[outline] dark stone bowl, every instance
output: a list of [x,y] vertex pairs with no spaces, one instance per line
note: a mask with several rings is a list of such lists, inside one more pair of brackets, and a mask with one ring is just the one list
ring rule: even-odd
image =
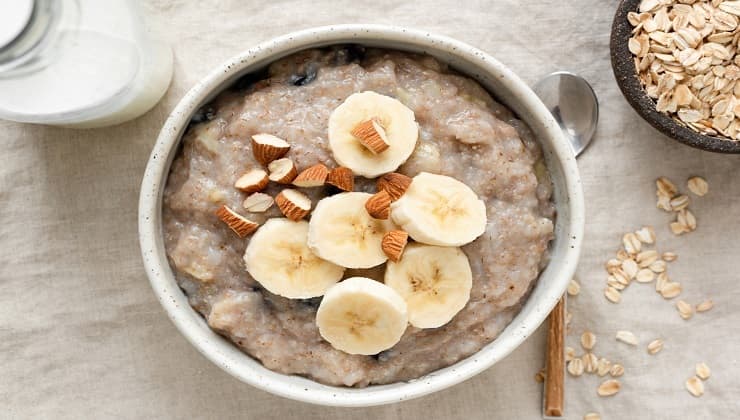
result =
[[614,18],[611,32],[610,47],[612,67],[618,86],[629,103],[642,118],[663,134],[679,142],[699,149],[721,153],[740,153],[740,141],[732,141],[720,137],[700,134],[677,122],[669,115],[656,111],[655,103],[641,86],[634,63],[633,56],[628,48],[628,40],[631,35],[632,27],[626,18],[629,11],[637,11],[640,0],[622,0],[619,5]]

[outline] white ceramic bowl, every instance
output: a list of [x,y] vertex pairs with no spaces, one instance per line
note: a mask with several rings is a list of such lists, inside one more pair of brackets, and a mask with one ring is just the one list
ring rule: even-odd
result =
[[[482,51],[450,38],[419,31],[381,25],[341,25],[309,29],[283,36],[254,47],[222,64],[192,88],[174,109],[163,127],[150,157],[143,180],[140,196],[139,217],[140,244],[147,273],[154,291],[168,315],[183,335],[205,356],[228,373],[249,384],[271,393],[293,399],[316,404],[335,406],[368,406],[402,401],[444,389],[467,379],[488,368],[514,350],[542,323],[563,293],[575,270],[579,255],[584,225],[584,207],[579,175],[574,156],[557,123],[530,88],[501,63]],[[476,79],[531,127],[541,143],[554,184],[554,199],[557,209],[555,238],[551,245],[551,260],[519,313],[497,338],[475,354],[453,365],[412,381],[359,389],[327,386],[302,377],[285,375],[271,371],[241,351],[229,341],[211,330],[201,315],[191,308],[186,297],[178,286],[168,263],[163,244],[161,212],[163,192],[171,163],[177,152],[180,140],[194,112],[242,75],[262,68],[277,59],[303,49],[345,43],[351,43],[430,54],[465,74]]]

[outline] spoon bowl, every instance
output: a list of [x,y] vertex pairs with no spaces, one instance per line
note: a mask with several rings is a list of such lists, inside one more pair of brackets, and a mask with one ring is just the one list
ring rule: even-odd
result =
[[599,116],[599,109],[598,100],[594,91],[588,82],[580,76],[569,72],[561,71],[549,74],[542,79],[532,88],[552,114],[571,145],[576,156],[580,155],[591,142],[595,133]]

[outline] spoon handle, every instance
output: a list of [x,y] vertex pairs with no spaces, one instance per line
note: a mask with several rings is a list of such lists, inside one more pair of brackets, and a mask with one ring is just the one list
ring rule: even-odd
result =
[[549,327],[547,347],[544,396],[544,416],[549,417],[559,417],[563,416],[564,401],[564,387],[565,373],[564,350],[565,314],[565,297],[562,297],[549,316]]

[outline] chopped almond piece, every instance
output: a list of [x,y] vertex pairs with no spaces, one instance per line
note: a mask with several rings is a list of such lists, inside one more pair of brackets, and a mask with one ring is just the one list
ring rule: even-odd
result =
[[383,236],[381,244],[382,250],[392,262],[398,262],[401,258],[403,252],[408,241],[408,233],[402,230],[393,230],[388,232]]
[[275,202],[283,214],[289,219],[295,221],[300,220],[310,213],[311,205],[311,201],[309,197],[299,191],[291,189],[285,189],[278,194],[275,198]]
[[281,158],[286,155],[290,148],[290,144],[278,137],[268,134],[257,134],[252,136],[252,151],[254,156],[257,161],[264,165],[266,165],[275,160]]
[[328,175],[326,179],[326,183],[335,186],[341,190],[351,192],[354,188],[354,175],[352,171],[348,168],[344,167],[338,167],[331,170]]
[[282,184],[289,184],[297,177],[297,171],[295,165],[291,159],[287,158],[282,158],[270,162],[268,166],[269,173],[269,180]]
[[374,119],[370,119],[360,123],[352,129],[351,134],[357,138],[364,146],[374,154],[378,154],[381,153],[389,148],[388,142],[384,128]]
[[272,206],[274,202],[273,198],[269,195],[261,192],[257,192],[252,194],[245,199],[243,203],[243,207],[250,212],[265,212]]
[[365,206],[366,210],[373,218],[378,219],[388,219],[390,215],[390,209],[391,199],[389,194],[385,191],[380,191],[372,196],[366,201]]
[[235,183],[235,187],[240,190],[247,193],[251,193],[263,190],[268,185],[269,181],[267,174],[264,170],[258,169],[253,169],[242,175]]
[[390,196],[392,201],[395,201],[403,195],[409,187],[412,181],[410,177],[402,174],[393,172],[384,175],[379,178],[377,182],[377,191],[386,191]]
[[292,181],[293,185],[300,187],[318,187],[324,185],[330,170],[324,165],[319,163],[304,170]]
[[240,237],[244,237],[254,232],[258,228],[258,224],[238,214],[226,205],[222,205],[216,212],[216,215],[225,223]]

